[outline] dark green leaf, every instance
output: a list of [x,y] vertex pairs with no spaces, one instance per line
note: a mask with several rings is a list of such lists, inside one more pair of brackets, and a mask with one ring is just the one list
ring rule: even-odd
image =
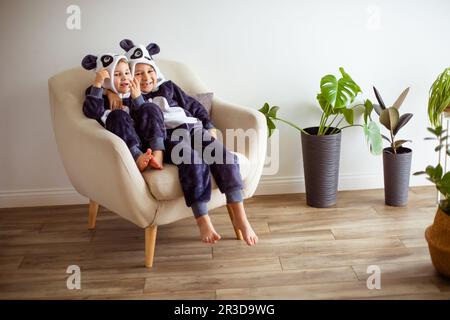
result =
[[342,113],[344,116],[346,121],[351,125],[353,125],[354,119],[354,111],[355,110],[351,109],[344,108],[343,110],[342,108]]
[[437,146],[434,150],[436,152],[437,152],[443,148],[444,146],[445,145],[441,145]]
[[269,139],[273,133],[273,132],[276,128],[276,126],[273,121],[269,118],[267,116],[266,121],[267,119],[268,132],[269,130],[268,135]]
[[413,114],[409,113],[407,113],[403,115],[399,118],[397,125],[393,131],[393,135],[395,136],[400,129],[405,125],[406,125],[411,118],[412,118]]
[[426,172],[430,177],[432,179],[434,178],[435,170],[436,170],[433,166],[429,165],[431,166],[427,166],[425,170]]
[[385,105],[383,100],[382,100],[381,96],[376,88],[373,85],[373,88],[376,98],[379,103],[382,110],[386,109],[386,105]]
[[316,97],[317,101],[318,101],[320,106],[323,111],[325,111],[327,105],[327,101],[326,100],[321,94],[322,93],[318,93]]
[[390,143],[391,143],[391,140],[386,136],[382,134],[382,136],[381,134],[382,138],[386,140]]
[[436,180],[440,180],[442,176],[443,170],[441,165],[439,164],[438,164],[435,169],[434,176],[434,177]]
[[278,106],[274,106],[271,108],[270,109],[268,113],[268,116],[271,118],[275,118],[277,117],[277,113],[280,108]]
[[426,174],[426,172],[424,171],[420,171],[413,173],[414,176]]
[[450,194],[449,190],[450,192],[450,172],[447,172],[442,178],[440,184],[441,182],[441,186],[445,188],[448,194],[449,192]]
[[432,133],[436,136],[439,136],[439,134],[437,134],[436,130],[431,127],[428,127],[427,130]]
[[262,108],[259,109],[258,111],[259,111],[266,115],[269,111],[269,104],[267,103],[265,103]]
[[370,114],[371,114],[373,110],[373,106],[372,102],[368,99],[364,102],[364,123],[367,123],[367,120],[370,119]]

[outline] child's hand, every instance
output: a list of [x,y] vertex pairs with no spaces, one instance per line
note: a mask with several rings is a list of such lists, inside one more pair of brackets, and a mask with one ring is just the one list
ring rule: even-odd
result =
[[134,99],[138,98],[141,94],[140,85],[139,80],[135,78],[133,78],[130,82],[131,89],[130,87],[131,95],[131,97]]
[[94,81],[94,87],[101,88],[105,79],[110,78],[110,76],[107,70],[103,68],[96,73],[96,77]]
[[208,130],[210,131],[209,132],[212,137],[214,137],[214,139],[217,139],[217,132],[216,128],[212,128]]
[[108,98],[111,111],[112,110],[119,109],[123,109],[122,99],[114,92],[108,89],[107,91],[106,89],[106,94]]

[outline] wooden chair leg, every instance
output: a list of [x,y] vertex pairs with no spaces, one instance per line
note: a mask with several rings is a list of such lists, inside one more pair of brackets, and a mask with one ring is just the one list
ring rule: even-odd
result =
[[97,203],[92,200],[90,200],[89,207],[88,227],[89,230],[95,229],[97,215],[99,206],[98,203]]
[[157,227],[155,224],[154,226],[150,226],[146,228],[145,229],[145,266],[150,269],[153,265],[153,261],[155,249],[156,237],[157,231]]
[[[243,237],[241,232],[242,231],[235,227],[234,228],[234,223],[233,226],[235,232],[237,240],[243,240]],[[232,222],[233,223],[234,217],[234,215],[233,210],[230,205],[226,205],[227,209],[229,215]]]

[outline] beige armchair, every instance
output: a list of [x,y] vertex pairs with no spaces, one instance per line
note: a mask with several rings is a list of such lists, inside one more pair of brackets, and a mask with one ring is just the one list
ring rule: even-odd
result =
[[[186,206],[181,187],[178,180],[178,171],[176,166],[166,164],[163,171],[148,170],[140,173],[126,145],[120,138],[103,128],[94,120],[86,118],[82,111],[85,90],[92,82],[94,75],[80,67],[68,70],[49,78],[49,91],[52,122],[58,149],[67,174],[76,191],[90,199],[88,225],[90,229],[94,229],[99,204],[137,225],[145,229],[145,265],[150,268],[153,263],[157,226],[167,224],[193,215],[191,209]],[[265,158],[267,137],[266,120],[262,114],[253,109],[235,105],[213,98],[211,117],[217,129],[224,133],[223,143],[227,143],[224,129],[255,129],[257,139],[247,139],[245,144],[237,144],[233,150],[239,158],[241,174],[244,182],[244,199],[251,197],[255,191],[262,173]],[[187,66],[177,62],[165,60],[157,60],[158,65],[167,78],[173,80],[190,95],[209,91],[193,74]],[[225,196],[221,194],[213,178],[211,201],[207,204],[210,210],[226,204]],[[232,220],[233,216],[231,208],[227,208]],[[240,238],[240,231],[236,229],[236,236]]]

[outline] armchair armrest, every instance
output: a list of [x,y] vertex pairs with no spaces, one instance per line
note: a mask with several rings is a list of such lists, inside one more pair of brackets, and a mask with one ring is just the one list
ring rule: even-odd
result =
[[[266,120],[263,114],[254,109],[230,103],[214,98],[212,106],[211,118],[216,128],[221,131],[224,143],[228,149],[244,154],[249,160],[251,165],[251,169],[244,182],[245,186],[244,191],[245,198],[252,196],[255,191],[262,173],[266,156],[267,144],[267,129]],[[226,129],[235,129],[233,137],[233,132],[227,132]]]
[[54,91],[50,79],[49,83],[52,120],[57,144],[67,174],[75,189],[81,194],[99,203],[126,219],[141,227],[146,227],[154,221],[157,208],[157,201],[153,198],[126,145],[121,139],[103,128],[94,120],[86,118],[82,113],[79,99],[67,92]]

